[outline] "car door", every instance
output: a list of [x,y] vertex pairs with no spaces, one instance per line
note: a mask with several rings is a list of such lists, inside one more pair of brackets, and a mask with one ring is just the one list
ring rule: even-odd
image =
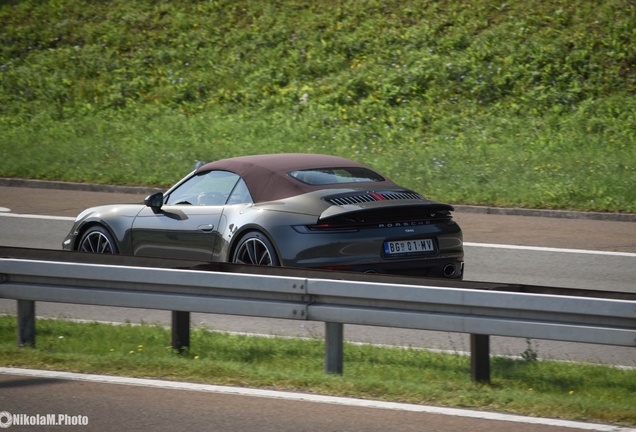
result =
[[142,256],[210,261],[213,257],[215,245],[224,228],[223,209],[240,178],[237,174],[225,171],[210,171],[194,175],[169,192],[164,198],[164,205],[160,208],[146,207],[138,215],[133,223],[132,232],[133,255]]

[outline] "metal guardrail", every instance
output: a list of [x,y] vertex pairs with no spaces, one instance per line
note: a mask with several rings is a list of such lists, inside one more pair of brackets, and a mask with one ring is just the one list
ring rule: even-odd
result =
[[[439,281],[405,278],[378,278],[304,270],[250,267],[179,261],[157,260],[56,252],[57,262],[44,253],[17,252],[0,247],[0,284],[0,297],[18,300],[18,344],[35,345],[35,302],[40,301],[167,310],[173,311],[173,347],[177,350],[189,345],[190,312],[197,312],[326,322],[325,372],[343,373],[343,324],[351,324],[471,333],[472,376],[475,381],[490,381],[489,336],[494,335],[636,347],[636,301],[633,295],[614,293],[583,297],[560,294],[524,293],[521,286],[495,284],[455,282],[453,287]],[[551,292],[560,289],[545,287],[544,291]],[[40,259],[25,259],[30,255]],[[355,280],[338,280],[349,277]]]

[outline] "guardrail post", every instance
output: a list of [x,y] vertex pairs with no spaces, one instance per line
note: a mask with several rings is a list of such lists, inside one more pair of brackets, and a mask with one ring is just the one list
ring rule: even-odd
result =
[[490,368],[489,347],[490,337],[489,335],[475,334],[470,334],[471,354],[471,374],[473,382],[486,383],[490,383]]
[[325,372],[328,374],[343,374],[343,324],[341,323],[325,322]]
[[27,300],[17,300],[17,342],[19,347],[26,346],[34,347],[36,334],[35,323],[35,301]]
[[172,311],[172,348],[180,353],[190,346],[190,312],[182,311]]

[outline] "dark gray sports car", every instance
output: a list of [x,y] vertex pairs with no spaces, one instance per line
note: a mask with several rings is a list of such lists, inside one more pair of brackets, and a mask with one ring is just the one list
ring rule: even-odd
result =
[[296,267],[416,276],[459,278],[463,277],[463,246],[461,229],[451,217],[452,206],[428,199],[417,193],[399,186],[362,164],[335,156],[307,154],[272,154],[240,157],[216,161],[201,166],[164,193],[151,194],[142,205],[108,205],[87,209],[79,215],[63,244],[64,249],[98,253],[116,253],[143,256]]

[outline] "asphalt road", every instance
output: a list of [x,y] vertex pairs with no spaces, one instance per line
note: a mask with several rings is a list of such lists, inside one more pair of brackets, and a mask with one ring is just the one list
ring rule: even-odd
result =
[[[622,430],[603,428],[517,423],[399,410],[215,393],[188,389],[180,390],[148,387],[143,384],[108,384],[56,378],[16,375],[5,372],[0,373],[0,423],[3,411],[31,415],[52,413],[88,417],[88,425],[68,427],[56,426],[56,430],[146,430],[281,431],[291,430],[404,431],[501,431]],[[612,290],[635,291],[636,261],[636,223],[520,216],[489,215],[458,212],[455,217],[463,228],[466,242],[466,279]],[[110,203],[139,202],[147,193],[128,194],[13,187],[0,187],[0,245],[58,249],[74,217],[86,206]],[[348,340],[418,346],[456,351],[468,351],[466,335],[348,326],[344,329]],[[542,357],[636,366],[635,349],[533,340],[534,347]],[[323,330],[320,323],[297,324],[284,321],[195,314],[192,322],[223,330],[301,336],[320,336]],[[38,303],[37,315],[112,321],[170,322],[166,312]],[[527,348],[526,341],[507,338],[491,338],[492,350],[495,354],[518,355]],[[0,313],[15,313],[15,301],[0,300]],[[12,426],[16,430],[50,430],[50,427]]]
[[[634,285],[636,249],[636,222],[622,222],[599,220],[499,215],[456,212],[455,218],[463,229],[466,246],[466,269],[465,278],[469,280],[517,283],[632,292],[636,290]],[[71,224],[71,220],[82,210],[90,206],[115,203],[140,203],[146,193],[112,193],[0,186],[0,215],[5,215],[0,222],[0,245],[58,249]],[[7,215],[40,215],[48,218],[8,217]]]

